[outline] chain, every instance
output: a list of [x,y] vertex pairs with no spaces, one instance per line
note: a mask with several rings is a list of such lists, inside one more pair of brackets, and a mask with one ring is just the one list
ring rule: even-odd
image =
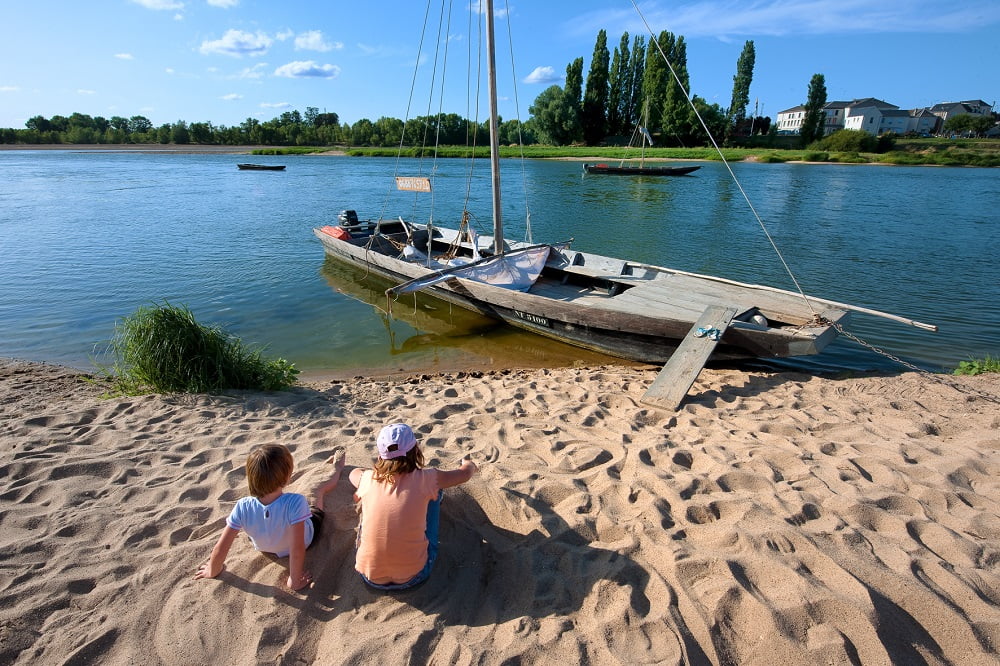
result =
[[840,334],[875,353],[918,373],[934,381],[954,389],[962,393],[974,395],[992,402],[1000,403],[1000,397],[980,390],[960,385],[946,379],[941,375],[919,367],[892,354],[862,339],[856,335],[848,331],[839,323],[820,318],[821,323],[832,326]]

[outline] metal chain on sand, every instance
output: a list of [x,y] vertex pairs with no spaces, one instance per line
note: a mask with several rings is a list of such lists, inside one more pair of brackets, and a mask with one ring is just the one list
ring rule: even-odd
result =
[[1000,397],[977,389],[960,385],[945,378],[946,377],[917,366],[894,355],[862,339],[856,335],[846,330],[841,324],[824,319],[822,321],[836,329],[838,333],[871,351],[939,383],[950,387],[962,393],[969,394],[1000,404]]

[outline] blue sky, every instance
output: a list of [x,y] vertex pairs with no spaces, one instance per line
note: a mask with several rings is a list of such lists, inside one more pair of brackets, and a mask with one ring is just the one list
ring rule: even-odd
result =
[[[338,114],[343,123],[386,116],[405,118],[426,3],[419,0],[354,1],[326,0],[44,0],[9,4],[4,13],[4,38],[0,43],[0,127],[20,128],[34,115],[146,116],[156,125],[182,120],[236,126],[249,117],[265,120],[310,106]],[[692,92],[724,107],[729,104],[736,62],[746,40],[755,41],[756,63],[749,110],[757,99],[763,116],[803,103],[811,75],[824,74],[830,101],[874,96],[907,109],[941,102],[980,98],[992,104],[1000,99],[1000,4],[995,0],[879,2],[860,0],[642,0],[638,5],[654,33],[664,29],[686,38]],[[528,106],[548,85],[561,84],[568,62],[583,56],[585,76],[598,30],[605,28],[612,51],[625,30],[634,35],[647,32],[630,0],[497,0],[501,116],[528,118]],[[455,15],[449,27],[448,78],[462,81],[441,103],[422,93],[412,101],[410,116],[442,111],[477,116],[463,92],[469,35],[467,0],[452,0]],[[425,45],[419,76],[428,77],[435,53]],[[436,20],[441,2],[432,0]],[[516,51],[512,65],[506,44]]]

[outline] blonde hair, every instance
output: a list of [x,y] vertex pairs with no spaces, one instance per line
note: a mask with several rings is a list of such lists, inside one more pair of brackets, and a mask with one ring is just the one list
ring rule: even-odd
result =
[[294,464],[292,456],[288,448],[280,444],[261,445],[252,450],[246,461],[246,476],[250,494],[258,498],[269,494],[285,486],[290,480]]
[[377,458],[374,464],[374,473],[373,477],[376,482],[386,481],[391,484],[395,482],[395,476],[410,473],[422,467],[426,464],[418,443],[403,457],[389,459]]

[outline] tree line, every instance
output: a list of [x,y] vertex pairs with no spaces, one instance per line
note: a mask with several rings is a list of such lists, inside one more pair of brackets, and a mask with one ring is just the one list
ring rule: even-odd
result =
[[[501,121],[498,127],[500,144],[599,145],[620,145],[642,139],[636,132],[640,125],[656,146],[683,146],[706,145],[709,140],[698,114],[713,137],[727,143],[739,136],[769,133],[771,118],[746,117],[755,58],[754,41],[747,41],[737,62],[730,107],[723,108],[696,95],[690,96],[698,115],[688,101],[690,87],[685,38],[663,30],[648,46],[645,37],[623,34],[613,52],[608,50],[606,30],[598,33],[585,85],[583,78],[583,58],[576,58],[567,67],[564,86],[549,86],[531,103],[528,121]],[[70,116],[34,117],[26,121],[26,129],[0,129],[1,143],[50,144],[179,144],[318,146],[322,145],[390,146],[395,145],[481,145],[487,143],[488,123],[475,123],[456,114],[417,117],[405,123],[397,118],[361,119],[353,124],[340,123],[337,113],[320,113],[318,107],[307,107],[305,114],[292,110],[266,122],[250,118],[235,126],[179,121],[156,126],[144,116],[102,118],[73,112]]]

